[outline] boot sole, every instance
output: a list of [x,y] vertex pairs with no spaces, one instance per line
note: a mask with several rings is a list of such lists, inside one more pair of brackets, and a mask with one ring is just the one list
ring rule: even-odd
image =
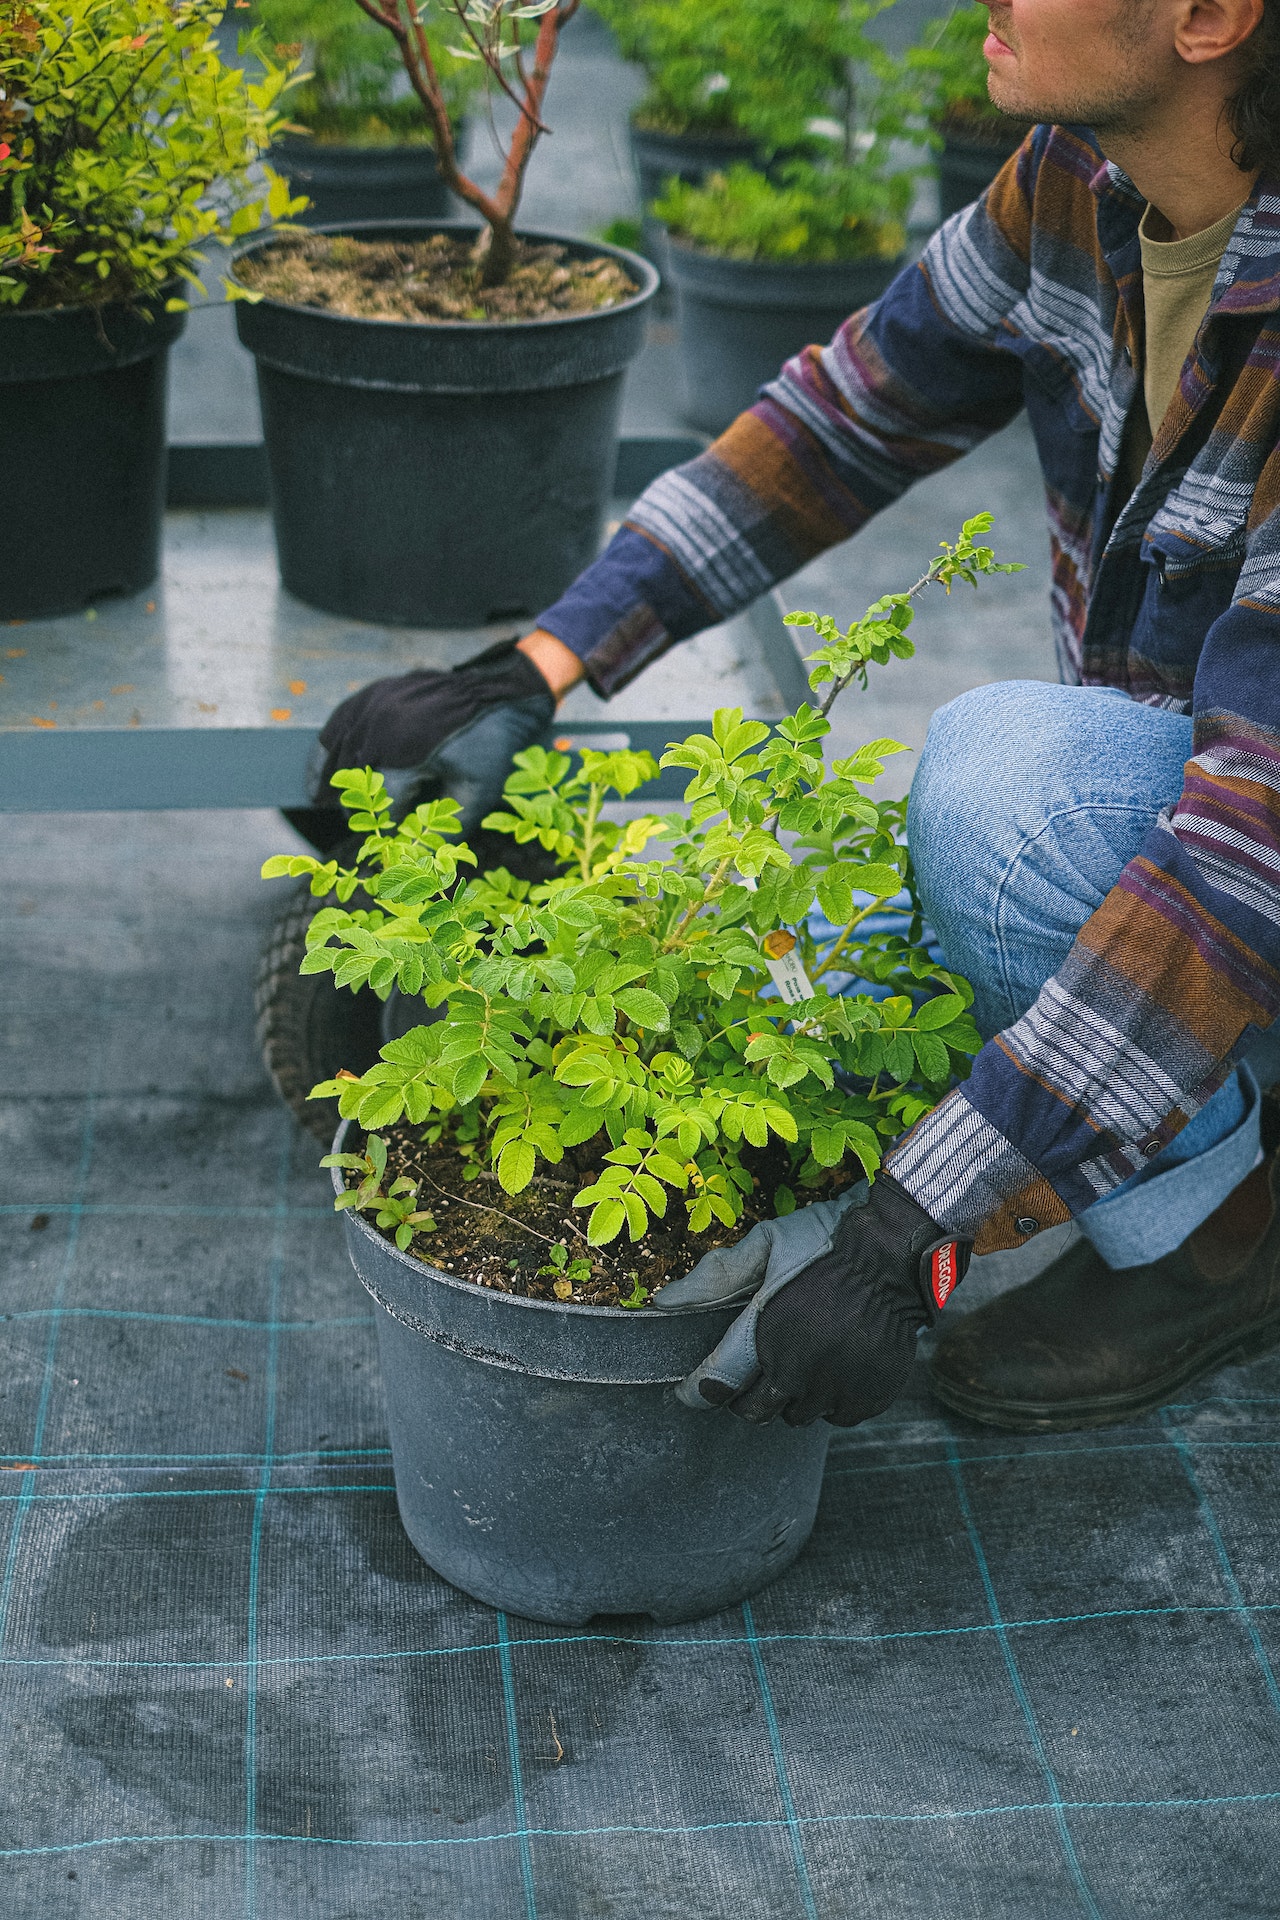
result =
[[1123,1393],[1055,1402],[1016,1401],[979,1395],[938,1377],[930,1367],[928,1375],[930,1390],[945,1406],[980,1424],[1020,1433],[1042,1433],[1083,1430],[1121,1423],[1162,1406],[1177,1389],[1233,1362],[1254,1358],[1280,1344],[1280,1313],[1241,1331],[1234,1331],[1199,1351],[1190,1360],[1143,1387]]

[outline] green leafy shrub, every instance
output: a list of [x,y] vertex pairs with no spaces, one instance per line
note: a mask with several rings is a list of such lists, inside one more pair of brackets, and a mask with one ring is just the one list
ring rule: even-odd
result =
[[906,243],[905,218],[913,193],[910,173],[885,173],[870,155],[862,165],[821,167],[798,161],[783,166],[777,181],[742,163],[712,176],[698,187],[673,178],[651,210],[675,233],[706,252],[739,259],[821,261],[897,257]]
[[[337,986],[418,996],[448,1015],[387,1044],[374,1067],[315,1087],[370,1133],[407,1118],[427,1146],[443,1143],[516,1195],[532,1181],[539,1162],[571,1161],[585,1181],[573,1204],[589,1208],[588,1241],[637,1240],[679,1193],[692,1231],[737,1224],[754,1177],[743,1156],[772,1145],[786,1157],[773,1204],[790,1212],[797,1187],[818,1186],[850,1156],[873,1174],[884,1144],[932,1107],[979,1047],[968,984],[930,959],[915,903],[906,934],[868,930],[877,904],[912,886],[901,800],[875,801],[867,792],[898,743],[877,739],[825,770],[821,752],[833,700],[873,664],[911,656],[912,600],[927,587],[1008,571],[981,542],[991,517],[973,518],[909,591],[885,596],[844,633],[825,615],[789,616],[817,630],[811,685],[828,689],[820,711],[807,704],[773,729],[732,709],[664,756],[663,764],[688,770],[687,813],[614,822],[602,811],[610,795],[625,801],[658,771],[647,753],[585,751],[578,760],[537,746],[517,756],[504,807],[483,823],[555,854],[563,872],[543,885],[519,881],[504,870],[468,875],[476,856],[456,839],[456,804],[434,800],[397,823],[380,776],[368,769],[340,771],[333,780],[363,841],[354,866],[293,854],[268,860],[263,877],[307,874],[316,897],[335,896],[312,920],[302,972],[331,973]],[[354,1201],[411,1230],[417,1190],[383,1196],[375,1148],[349,1162],[362,1179]],[[821,954],[805,924],[815,896],[839,934]],[[883,994],[831,995],[825,983],[839,967]]]
[[[305,72],[290,100],[290,118],[321,140],[372,145],[431,141],[432,133],[419,102],[407,89],[399,50],[394,40],[352,0],[258,0],[257,13],[266,35],[280,53],[301,57]],[[424,10],[422,21],[452,120],[458,121],[481,81],[476,64],[453,56],[449,50],[453,35],[437,12]]]
[[211,241],[228,243],[306,204],[290,200],[287,183],[265,169],[266,185],[252,169],[281,118],[278,104],[293,65],[259,45],[243,49],[259,69],[257,79],[222,62],[214,32],[224,10],[217,0],[29,0],[0,10],[0,305],[96,304],[159,294],[179,276],[196,283],[196,252]]
[[734,132],[750,135],[768,152],[803,146],[814,139],[813,119],[837,116],[836,137],[851,117],[855,76],[887,79],[894,67],[865,26],[893,0],[698,0],[589,0],[614,31],[624,56],[643,66],[648,86],[632,117],[639,127],[676,134]]

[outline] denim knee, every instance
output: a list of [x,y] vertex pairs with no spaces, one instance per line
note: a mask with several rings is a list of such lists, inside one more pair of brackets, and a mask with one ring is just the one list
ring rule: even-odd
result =
[[967,842],[991,816],[993,760],[999,757],[984,750],[999,728],[1008,726],[1011,692],[1027,683],[1001,683],[971,689],[936,710],[931,718],[925,743],[912,783],[909,800],[908,835],[918,873],[923,865],[933,865],[933,854],[961,840]]
[[1064,958],[1078,929],[1101,902],[1162,808],[1177,796],[1190,743],[1190,720],[1132,702],[1120,692],[1033,682],[1003,682],[970,690],[935,713],[912,788],[907,828],[920,894],[951,964],[974,982],[976,1019],[984,1031],[994,1032],[1018,1017]]
[[994,904],[988,896],[1004,864],[992,856],[1009,835],[1009,816],[1021,795],[1013,792],[1026,777],[1025,752],[1021,768],[1010,767],[1010,743],[1031,731],[1029,710],[1047,690],[1041,682],[1003,682],[971,689],[934,711],[909,796],[908,839],[922,896],[948,921],[951,909],[980,918]]

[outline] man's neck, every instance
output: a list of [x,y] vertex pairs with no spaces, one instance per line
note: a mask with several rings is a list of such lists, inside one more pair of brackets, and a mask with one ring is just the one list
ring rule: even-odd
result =
[[1219,104],[1214,100],[1205,112],[1184,117],[1181,125],[1153,125],[1141,130],[1097,132],[1102,151],[1130,177],[1138,191],[1146,197],[1167,227],[1167,232],[1157,231],[1152,237],[1179,241],[1203,230],[1244,204],[1258,173],[1241,171],[1230,158],[1229,137],[1221,129]]

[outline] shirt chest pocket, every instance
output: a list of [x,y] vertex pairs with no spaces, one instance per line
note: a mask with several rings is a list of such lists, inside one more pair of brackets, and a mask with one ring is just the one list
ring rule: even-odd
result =
[[1209,629],[1231,604],[1243,555],[1243,531],[1240,540],[1224,543],[1222,549],[1196,552],[1181,542],[1166,542],[1150,534],[1142,549],[1143,590],[1130,642],[1130,676],[1138,693],[1146,682],[1147,690],[1175,700],[1190,700],[1196,667]]

